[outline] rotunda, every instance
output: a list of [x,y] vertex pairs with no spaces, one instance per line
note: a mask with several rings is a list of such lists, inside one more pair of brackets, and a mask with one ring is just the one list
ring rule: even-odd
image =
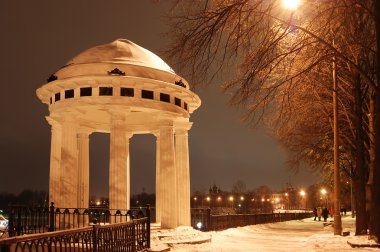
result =
[[189,89],[189,84],[177,74],[159,57],[153,53],[128,40],[118,39],[108,44],[96,46],[85,51],[76,56],[49,78],[48,82],[37,90],[37,97],[49,107],[49,116],[45,117],[51,126],[51,151],[49,185],[49,198],[57,207],[74,208],[88,208],[89,196],[89,135],[94,132],[110,133],[109,192],[109,210],[129,209],[130,194],[129,140],[135,134],[154,134],[156,138],[156,220],[165,228],[171,228],[181,225],[190,225],[190,184],[188,138],[188,131],[191,127],[190,114],[200,106],[201,102],[199,97]]

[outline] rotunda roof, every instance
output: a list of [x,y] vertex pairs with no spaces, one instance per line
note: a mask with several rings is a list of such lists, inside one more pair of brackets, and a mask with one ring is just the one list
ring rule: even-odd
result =
[[150,51],[126,39],[118,39],[110,43],[97,46],[91,48],[86,50],[75,57],[66,63],[65,67],[82,64],[103,63],[125,64],[130,65],[134,65],[146,67],[168,72],[175,74],[174,70],[167,64],[158,56]]

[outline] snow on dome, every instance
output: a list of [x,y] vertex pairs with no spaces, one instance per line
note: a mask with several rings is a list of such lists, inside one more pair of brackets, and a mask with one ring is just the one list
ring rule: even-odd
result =
[[81,64],[104,63],[124,64],[131,65],[136,65],[155,69],[168,72],[175,74],[174,70],[167,64],[158,56],[150,51],[126,39],[118,39],[110,43],[97,46],[86,50],[75,57],[68,62],[64,67]]

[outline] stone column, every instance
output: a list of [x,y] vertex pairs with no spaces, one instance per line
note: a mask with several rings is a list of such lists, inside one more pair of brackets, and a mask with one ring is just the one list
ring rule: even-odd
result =
[[129,209],[130,203],[130,196],[129,192],[130,188],[129,181],[129,139],[132,135],[126,133],[125,128],[125,114],[113,114],[111,117],[110,144],[110,158],[109,181],[109,205],[110,209],[117,209],[122,210]]
[[161,191],[160,186],[162,182],[161,180],[162,178],[160,175],[161,171],[160,170],[160,137],[159,132],[157,132],[155,133],[156,139],[156,196],[155,203],[156,201],[155,209],[156,219],[156,223],[160,223],[161,221],[161,200],[162,202],[161,195]]
[[130,140],[133,135],[133,134],[129,132],[125,132],[126,140],[126,152],[127,158],[126,162],[127,176],[127,204],[126,209],[130,209],[130,184],[130,149],[129,151],[130,145]]
[[61,170],[60,191],[61,199],[61,203],[56,207],[67,208],[78,208],[78,198],[78,160],[77,137],[77,129],[76,125],[72,122],[64,122],[62,126],[62,134],[61,157],[61,164],[60,162]]
[[174,145],[174,132],[172,126],[160,126],[160,139],[159,143],[160,147],[160,176],[161,178],[158,185],[161,195],[161,228],[174,228],[178,226],[177,208],[178,204],[177,200],[176,181],[175,156]]
[[188,139],[188,129],[176,129],[175,135],[176,159],[176,170],[177,180],[178,214],[178,225],[191,226],[190,200],[190,179],[189,162]]
[[48,117],[48,121],[51,126],[51,142],[50,163],[49,186],[49,203],[53,201],[56,207],[62,205],[60,197],[61,193],[60,192],[60,174],[61,168],[60,170],[61,156],[61,143],[62,137],[61,126],[56,122],[49,118]]
[[89,206],[89,135],[90,134],[82,132],[78,134],[78,207],[81,208],[88,208]]

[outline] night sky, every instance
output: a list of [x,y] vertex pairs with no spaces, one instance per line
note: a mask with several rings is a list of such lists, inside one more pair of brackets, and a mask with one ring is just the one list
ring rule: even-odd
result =
[[[152,1],[144,0],[124,1],[85,0],[77,1],[50,1],[46,0],[20,1],[0,0],[0,83],[1,87],[0,108],[1,119],[0,128],[0,192],[18,193],[24,189],[41,190],[48,190],[48,185],[50,150],[50,127],[44,118],[48,113],[47,105],[41,103],[36,96],[35,90],[46,82],[47,78],[72,58],[84,50],[97,45],[111,42],[118,38],[126,38],[155,53],[165,60],[162,52],[168,43],[167,30],[163,16],[169,9],[168,1]],[[210,86],[198,87],[195,91],[202,99],[202,105],[191,117],[193,126],[189,133],[191,190],[206,190],[215,183],[223,190],[231,190],[233,183],[240,179],[246,183],[248,189],[254,189],[259,186],[266,185],[275,190],[281,190],[289,180],[295,186],[306,186],[315,182],[317,177],[307,172],[295,174],[287,170],[285,165],[286,155],[277,143],[262,129],[251,129],[240,122],[241,111],[228,107],[228,97],[220,92],[217,82]],[[144,189],[148,192],[154,192],[155,184],[155,138],[151,135],[135,135],[131,141],[131,185],[132,193],[139,193]],[[90,195],[107,196],[108,187],[109,134],[94,133],[90,138]],[[175,66],[168,62],[176,71]]]

